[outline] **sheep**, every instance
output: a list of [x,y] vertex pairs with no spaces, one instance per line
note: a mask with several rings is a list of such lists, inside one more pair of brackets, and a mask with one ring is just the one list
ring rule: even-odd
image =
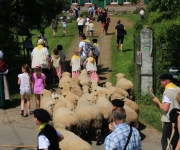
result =
[[72,77],[69,82],[70,86],[75,85],[79,86],[79,79],[76,77]]
[[83,86],[82,87],[83,93],[89,93],[89,87],[85,85]]
[[76,106],[77,104],[78,99],[79,101],[79,96],[76,95],[68,91],[67,91],[63,93],[63,96],[65,96],[65,98],[71,102]]
[[124,101],[124,104],[131,108],[132,109],[138,114],[139,114],[139,108],[138,104],[131,100],[122,96],[119,94],[113,94],[111,97],[111,101],[115,99],[118,99]]
[[[53,108],[55,104],[54,105],[55,100],[54,99],[50,99],[46,101],[45,102],[40,104],[40,107],[46,110],[47,110],[51,117],[53,114]],[[64,104],[64,106],[65,106],[65,105]]]
[[128,124],[138,129],[138,124],[139,126],[138,119],[138,114],[136,112],[126,105],[125,104],[123,108],[125,109],[126,113],[126,120],[127,124]]
[[66,76],[71,77],[71,73],[67,72],[63,72],[62,75],[62,77]]
[[101,115],[102,113],[104,119],[105,119],[107,123],[110,123],[111,121],[112,104],[110,102],[106,97],[106,93],[104,91],[100,90],[97,92],[97,94],[98,96],[96,104],[99,108],[101,112]]
[[56,127],[58,128],[54,128],[58,131],[64,136],[64,138],[60,143],[59,141],[59,146],[61,149],[62,150],[73,150],[71,149],[76,150],[93,150],[90,144],[87,142],[83,140],[79,137],[73,133],[69,131]]
[[66,129],[71,130],[69,131],[74,131],[75,133],[76,127],[77,126],[79,125],[79,120],[77,115],[72,111],[71,111],[68,109],[64,107],[57,107],[59,108],[54,109],[53,114],[53,124],[55,125],[59,123],[63,124],[64,126],[65,124]]
[[72,93],[80,97],[83,95],[83,92],[81,88],[79,87],[81,86],[73,85],[70,87],[71,94]]
[[74,104],[68,100],[64,98],[64,96],[63,95],[59,95],[58,98],[58,100],[62,101],[62,103],[63,101],[66,106],[66,108],[67,108],[72,111],[74,111]]
[[78,82],[83,86],[85,85],[90,86],[90,82],[91,83],[89,78],[87,74],[87,70],[85,69],[84,68],[81,72],[80,76],[77,78],[81,81]]
[[40,96],[41,94],[41,99],[44,97],[51,97],[52,92],[48,90],[44,89],[42,91],[41,89]]
[[133,97],[133,83],[129,80],[125,78],[124,79],[125,75],[121,73],[117,73],[119,74],[115,75],[117,78],[116,87],[122,88],[123,89],[129,92],[129,98],[132,99]]
[[85,93],[80,97],[87,98],[85,99],[95,104],[96,102],[96,97],[92,94],[89,93],[89,87],[87,86],[83,86],[82,89],[83,89],[83,93]]
[[44,102],[45,103],[50,100],[51,101],[55,101],[55,98],[54,100],[51,96],[47,97],[44,97],[44,95],[42,99],[41,97],[40,106],[41,108],[43,104],[44,106]]
[[66,107],[66,105],[63,101],[59,100],[55,100],[53,110],[53,112],[56,108],[61,107]]
[[95,80],[91,80],[90,84],[91,82],[91,88],[95,87],[93,86],[98,86],[98,82]]
[[84,131],[86,133],[86,137],[90,131],[90,128],[92,131],[92,129],[96,131],[97,139],[97,143],[95,144],[99,145],[100,143],[100,138],[102,126],[102,114],[100,113],[100,109],[94,104],[90,102],[83,98],[80,98],[78,102],[77,107],[75,109],[75,115],[76,113],[79,119],[80,127],[81,130],[79,131]]
[[70,91],[70,86],[67,82],[66,84],[63,84],[58,87],[63,91],[60,93],[64,94],[66,91]]
[[120,88],[113,86],[114,85],[110,82],[106,82],[104,86],[108,89],[114,94],[120,94],[125,97],[129,97],[129,96],[128,92]]

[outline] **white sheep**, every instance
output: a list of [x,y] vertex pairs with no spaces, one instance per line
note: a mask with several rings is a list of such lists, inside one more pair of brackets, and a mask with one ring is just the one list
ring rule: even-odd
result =
[[72,77],[69,82],[70,86],[75,85],[79,86],[79,79],[76,77]]
[[73,133],[69,131],[65,130],[61,128],[54,128],[58,131],[64,136],[64,138],[60,143],[59,141],[59,146],[61,149],[62,150],[73,150],[71,149],[76,150],[93,150],[90,144],[87,142],[83,140],[79,137]]
[[72,85],[70,88],[70,92],[80,97],[83,95],[83,92],[80,86],[76,85]]
[[136,112],[126,105],[125,104],[123,108],[125,109],[126,113],[126,120],[127,124],[128,124],[138,129],[139,124],[138,119],[138,114]]
[[79,96],[76,95],[68,91],[67,91],[62,94],[65,98],[71,102],[76,106],[79,99]]
[[62,103],[63,101],[66,106],[66,108],[67,108],[72,111],[74,111],[74,104],[65,98],[64,97],[63,95],[59,95],[58,98],[58,100],[62,101]]
[[114,94],[120,94],[125,97],[129,97],[129,96],[128,92],[121,88],[113,86],[114,85],[110,82],[106,82],[104,86],[108,89]]
[[133,97],[133,83],[129,80],[125,78],[124,79],[125,75],[121,73],[117,73],[119,74],[115,75],[117,79],[116,86],[117,87],[121,88],[127,91],[128,91],[129,95],[129,98],[132,99]]
[[104,119],[105,119],[107,123],[110,123],[111,121],[112,105],[111,103],[106,97],[106,93],[104,91],[100,90],[97,92],[97,94],[98,96],[96,104],[99,108],[101,112],[101,115],[102,113]]
[[79,120],[77,115],[72,111],[71,111],[68,109],[64,107],[59,107],[55,109],[54,108],[53,115],[53,124],[55,125],[59,123],[65,125],[66,129],[71,130],[69,131],[74,131],[75,133],[76,129],[76,128],[79,124]]
[[90,84],[91,82],[91,88],[95,87],[93,86],[98,86],[98,82],[95,80],[91,80]]
[[80,126],[80,130],[78,131],[84,131],[86,133],[86,137],[90,132],[90,130],[94,129],[97,137],[97,145],[99,145],[100,141],[101,132],[102,126],[102,115],[99,108],[94,104],[90,102],[83,98],[80,98],[75,109],[75,115],[76,113],[79,119]]

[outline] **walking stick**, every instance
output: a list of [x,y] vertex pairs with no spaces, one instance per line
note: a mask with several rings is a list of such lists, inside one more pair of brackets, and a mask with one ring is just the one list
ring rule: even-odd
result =
[[[150,92],[150,93],[154,99],[156,97],[153,93],[152,87],[151,86],[149,90]],[[160,119],[162,114],[162,113],[160,109],[161,108],[158,108],[160,112]],[[162,129],[163,127],[163,121],[162,123]]]
[[170,144],[174,135],[175,129],[172,130],[174,131],[172,131],[170,139],[169,138],[167,139],[168,143],[168,146],[167,144],[166,150],[171,150]]

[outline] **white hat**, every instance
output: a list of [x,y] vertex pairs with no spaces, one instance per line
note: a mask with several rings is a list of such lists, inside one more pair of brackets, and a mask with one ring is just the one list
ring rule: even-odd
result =
[[37,44],[40,45],[44,45],[44,40],[43,39],[39,39]]
[[4,57],[3,56],[3,52],[1,50],[0,52],[0,58]]

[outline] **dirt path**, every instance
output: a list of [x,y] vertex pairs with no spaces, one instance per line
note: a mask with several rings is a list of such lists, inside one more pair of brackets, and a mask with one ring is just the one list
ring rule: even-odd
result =
[[[101,66],[99,71],[102,82],[105,82],[110,80],[111,70],[111,63],[110,65],[111,59],[111,39],[113,34],[115,30],[114,28],[118,19],[112,17],[112,21],[110,25],[109,31],[109,35],[101,35],[101,24],[96,22],[94,22],[95,26],[96,26],[95,31],[95,37],[98,38],[99,43],[101,48],[100,51],[101,51],[100,62]],[[20,100],[18,100],[13,102],[13,105],[9,108],[4,109],[0,109],[0,127],[18,127],[19,129],[18,131],[20,135],[20,129],[31,129],[32,133],[36,133],[37,126],[34,124],[33,119],[33,115],[29,116],[28,118],[26,117],[22,117],[19,115],[20,105]],[[140,130],[142,141],[142,149],[146,150],[150,150],[154,149],[155,150],[159,150],[161,149],[160,142],[161,133],[150,127],[143,124],[140,124]],[[79,38],[77,37],[71,44],[69,51],[67,55],[67,61],[68,59],[69,61],[73,54],[73,49],[78,48]],[[103,145],[99,146],[95,146],[95,142],[92,142],[92,146],[94,150],[102,150],[104,149]],[[122,23],[127,27],[133,25],[125,19],[121,19]],[[31,102],[31,109],[34,110],[35,108],[35,103],[34,98]],[[20,137],[21,136],[17,137],[17,141],[20,141]],[[32,137],[33,138],[36,142],[36,137]],[[31,133],[25,133],[30,135]],[[3,138],[0,135],[0,139]],[[1,141],[0,144],[2,144]],[[0,149],[1,150],[1,146]]]

